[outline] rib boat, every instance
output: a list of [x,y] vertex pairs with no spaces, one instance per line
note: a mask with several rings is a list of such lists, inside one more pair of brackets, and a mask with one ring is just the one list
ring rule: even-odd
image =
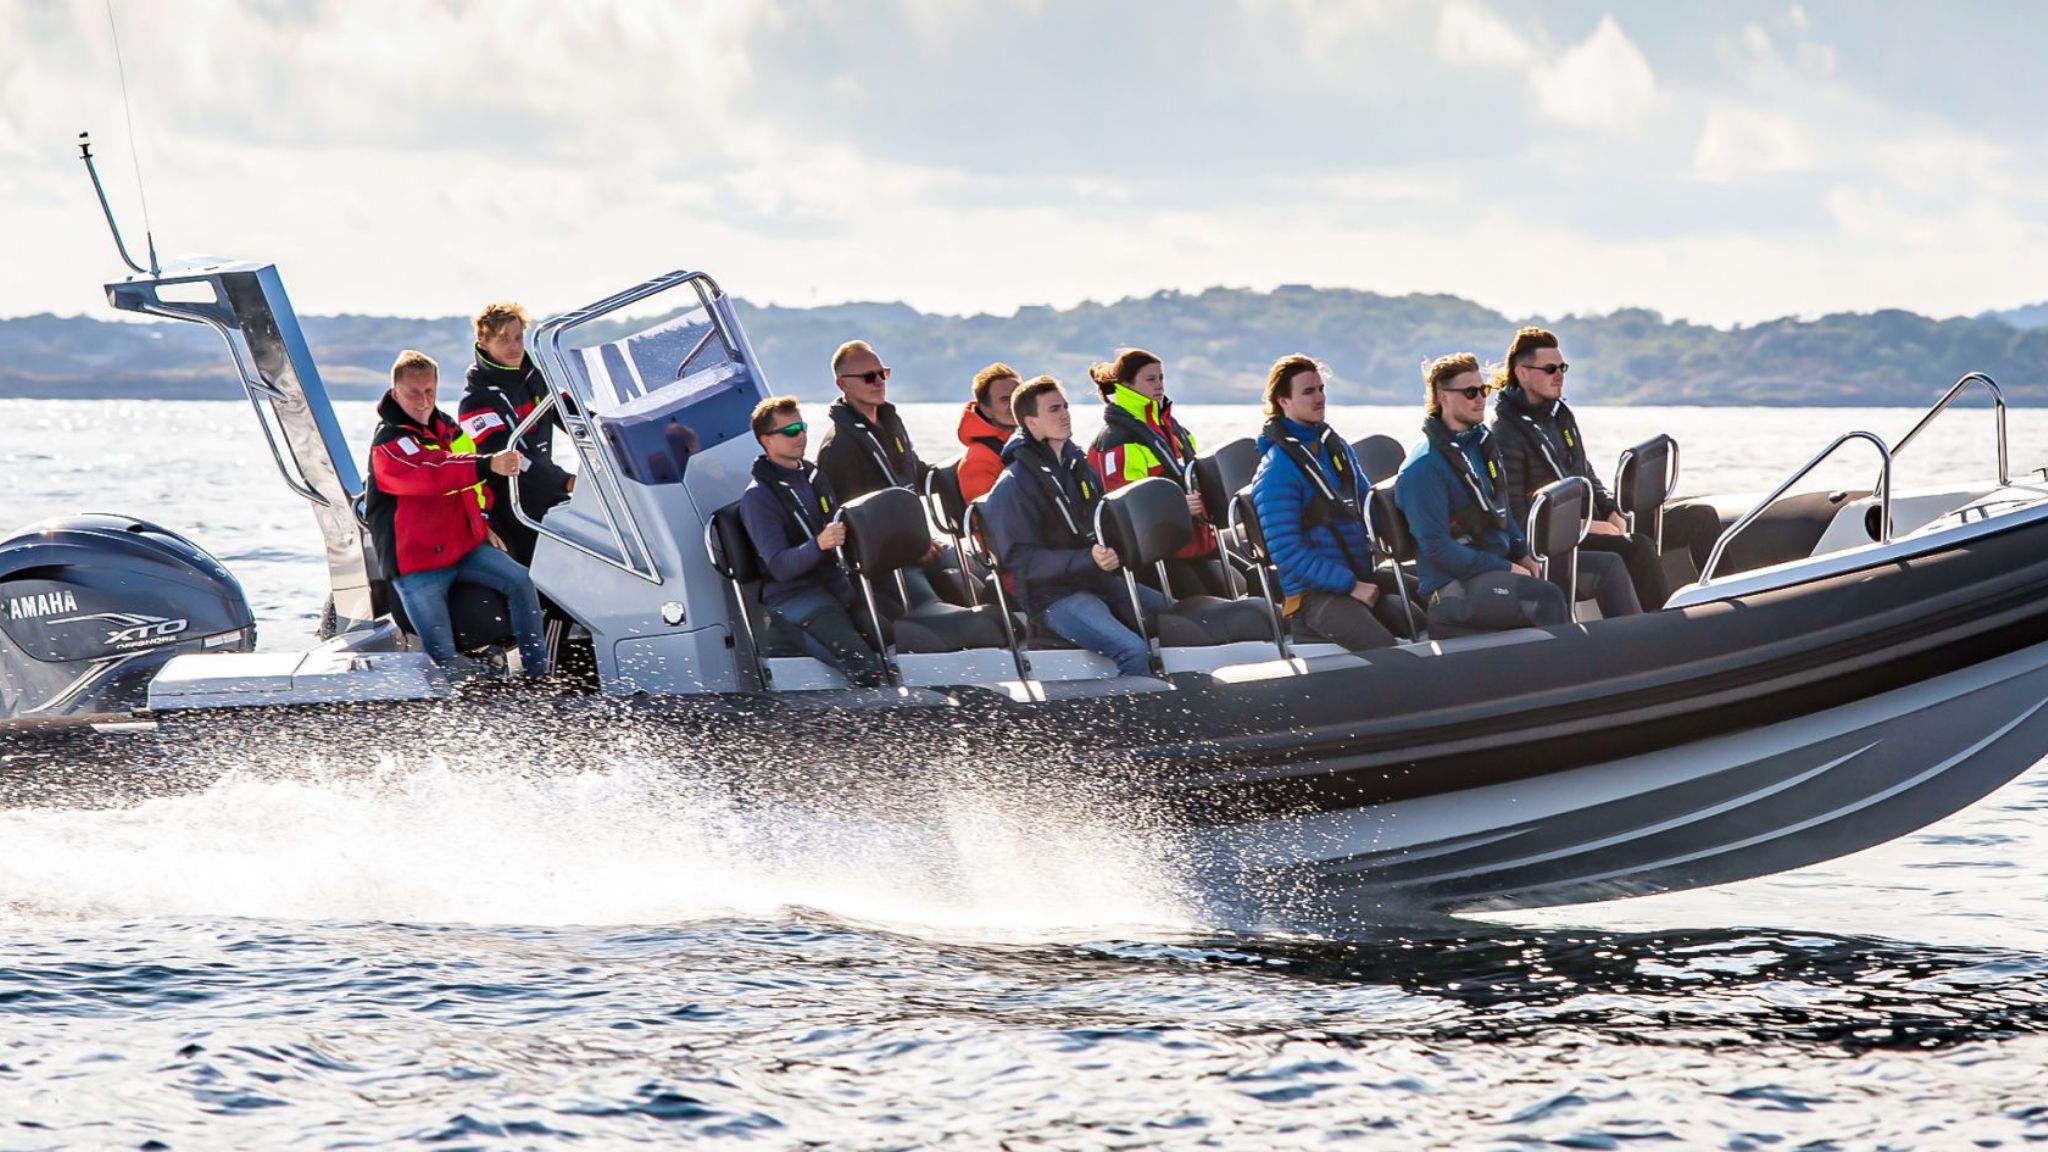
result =
[[[687,725],[698,748],[742,732],[856,732],[900,750],[971,742],[976,757],[1093,773],[1167,818],[1218,890],[1254,907],[1281,898],[1330,916],[1539,907],[1721,884],[1840,857],[1929,825],[1994,791],[2048,753],[2048,487],[2009,474],[2003,395],[1986,375],[1965,375],[1898,441],[1847,430],[1761,499],[1709,498],[1725,527],[1705,563],[1659,612],[1497,634],[1432,636],[1361,654],[1296,638],[1273,606],[1255,524],[1235,515],[1220,526],[1253,590],[1239,601],[1180,600],[1148,628],[1154,675],[1119,678],[1109,660],[1036,636],[1010,604],[999,572],[964,602],[919,608],[893,627],[887,688],[859,689],[791,643],[754,602],[755,571],[733,513],[757,452],[748,414],[771,391],[726,292],[709,274],[685,269],[532,325],[525,346],[552,390],[514,434],[559,418],[580,476],[572,498],[540,519],[532,575],[547,611],[549,645],[565,669],[535,708],[606,708]],[[363,481],[275,266],[226,262],[143,270],[105,286],[113,308],[216,330],[286,485],[305,501],[323,541],[331,595],[320,641],[302,651],[257,650],[254,619],[232,575],[196,544],[146,521],[96,514],[31,525],[0,543],[0,744],[52,738],[92,747],[168,747],[217,725],[285,715],[301,726],[462,705],[467,690],[430,662],[394,611],[362,513]],[[924,494],[893,488],[847,504],[847,564],[866,602],[921,554],[935,527],[976,555],[981,525],[941,467]],[[1893,464],[1955,400],[1980,393],[1991,401],[1996,439],[1978,484],[1894,492]],[[1111,494],[1094,528],[1131,571],[1171,554],[1190,531],[1180,487],[1159,478]],[[1636,530],[1656,534],[1678,478],[1678,444],[1663,436],[1622,453],[1614,488]],[[1592,511],[1582,480],[1546,488],[1529,515],[1530,541],[1564,585]],[[1241,441],[1200,460],[1189,476],[1214,508],[1236,508],[1257,454]],[[459,640],[502,662],[503,606],[480,593],[455,603]],[[1848,448],[1870,451],[1876,479],[1868,491],[1801,491],[1815,466]],[[1383,482],[1372,499],[1374,540],[1397,572],[1413,548]]]

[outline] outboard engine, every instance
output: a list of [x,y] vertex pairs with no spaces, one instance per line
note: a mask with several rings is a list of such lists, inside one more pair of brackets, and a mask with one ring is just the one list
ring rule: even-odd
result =
[[171,658],[182,653],[249,651],[255,646],[255,622],[239,583],[216,559],[181,536],[153,524],[123,516],[96,514],[53,519],[32,525],[0,541],[0,724],[73,721],[122,715],[145,705],[148,680]]

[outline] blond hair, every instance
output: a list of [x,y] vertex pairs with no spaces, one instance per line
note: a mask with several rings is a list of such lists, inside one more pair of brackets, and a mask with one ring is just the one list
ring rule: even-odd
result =
[[391,367],[391,381],[394,386],[399,383],[402,376],[411,372],[425,372],[433,374],[438,378],[438,366],[436,361],[425,353],[417,350],[407,349],[400,353]]
[[847,360],[856,355],[865,353],[880,359],[871,346],[864,341],[856,339],[845,342],[836,349],[831,359],[831,367],[836,379]]
[[472,320],[476,339],[479,344],[502,333],[515,321],[524,326],[529,323],[527,314],[521,305],[515,302],[506,301],[487,304]]
[[1423,366],[1422,375],[1426,391],[1425,404],[1427,416],[1440,418],[1441,410],[1439,389],[1441,385],[1465,373],[1480,373],[1482,369],[1477,357],[1470,353],[1459,353],[1439,357]]

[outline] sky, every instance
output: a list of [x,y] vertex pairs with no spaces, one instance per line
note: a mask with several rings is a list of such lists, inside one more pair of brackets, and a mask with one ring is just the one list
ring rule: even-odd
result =
[[[75,153],[75,134],[90,128],[115,207],[140,246],[139,164],[159,251],[277,262],[301,312],[452,315],[510,296],[543,313],[569,309],[671,268],[698,267],[757,304],[901,300],[927,311],[962,314],[1202,289],[1292,284],[1461,295],[1520,318],[1642,307],[1716,325],[1892,307],[1950,316],[2048,299],[2048,123],[2048,5],[1851,2],[1640,4],[1482,0],[834,0],[351,0],[110,0],[79,0],[0,0],[0,313],[108,314],[98,286],[122,272]],[[130,104],[124,114],[113,29],[118,27]]]

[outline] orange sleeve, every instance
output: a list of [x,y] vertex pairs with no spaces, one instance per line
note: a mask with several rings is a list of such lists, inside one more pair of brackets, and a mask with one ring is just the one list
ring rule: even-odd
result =
[[985,494],[992,488],[1002,472],[1003,464],[996,454],[978,446],[965,453],[958,467],[958,479],[964,501],[971,502]]

